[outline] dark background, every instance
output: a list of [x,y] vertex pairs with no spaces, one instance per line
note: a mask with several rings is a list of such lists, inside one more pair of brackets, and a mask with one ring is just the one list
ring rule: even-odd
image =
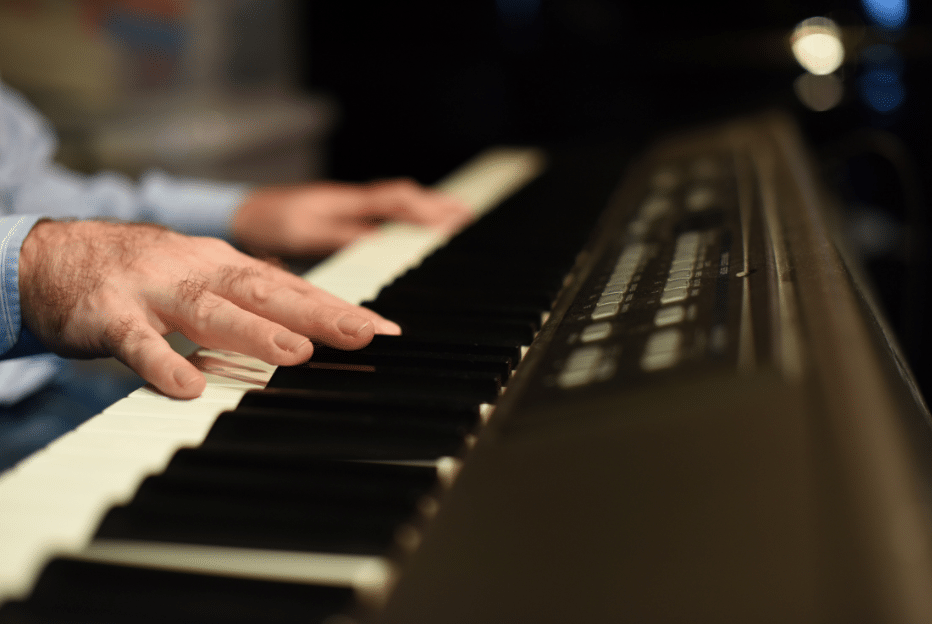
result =
[[[610,143],[638,146],[660,132],[776,105],[794,113],[823,166],[822,174],[843,200],[856,247],[874,279],[884,305],[927,396],[932,392],[932,366],[928,325],[932,287],[926,208],[932,166],[929,87],[930,46],[928,8],[913,0],[906,26],[895,33],[873,28],[860,1],[793,1],[673,3],[654,1],[592,0],[411,1],[400,3],[315,2],[301,5],[297,21],[305,87],[332,94],[340,104],[342,118],[331,143],[331,176],[356,181],[404,174],[430,184],[486,146],[497,144],[560,146]],[[837,73],[846,89],[842,104],[827,112],[812,112],[800,104],[792,83],[803,71],[789,53],[788,38],[797,22],[812,16],[828,16],[861,37],[860,46],[849,50],[846,63]],[[869,107],[859,87],[869,67],[861,52],[870,41],[889,43],[902,58],[905,96],[895,111],[880,114]]]

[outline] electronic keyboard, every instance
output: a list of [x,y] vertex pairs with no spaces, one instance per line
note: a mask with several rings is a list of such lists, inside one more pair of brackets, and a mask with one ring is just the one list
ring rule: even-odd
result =
[[276,368],[234,353],[201,350],[191,356],[210,381],[201,399],[183,403],[142,388],[0,477],[0,622],[346,622],[787,621],[932,621],[932,560],[929,507],[929,414],[862,279],[838,238],[833,206],[790,119],[772,112],[664,138],[637,155],[500,150],[487,153],[442,186],[486,214],[451,240],[407,226],[391,226],[316,268],[309,280],[400,323],[403,336],[380,336],[357,353],[319,347],[306,365]]

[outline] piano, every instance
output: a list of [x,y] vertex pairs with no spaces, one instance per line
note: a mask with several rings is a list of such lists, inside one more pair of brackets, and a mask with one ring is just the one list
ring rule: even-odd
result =
[[234,353],[199,350],[192,357],[210,381],[201,399],[181,403],[141,388],[0,477],[0,624],[162,622],[474,623],[479,622],[668,621],[932,622],[932,515],[929,508],[932,421],[892,336],[838,233],[833,204],[790,117],[772,111],[661,138],[641,153],[584,155],[511,148],[488,151],[440,186],[471,203],[481,218],[451,240],[397,224],[339,254],[307,275],[312,282],[397,320],[406,331],[351,354],[321,347],[306,365],[278,369]]

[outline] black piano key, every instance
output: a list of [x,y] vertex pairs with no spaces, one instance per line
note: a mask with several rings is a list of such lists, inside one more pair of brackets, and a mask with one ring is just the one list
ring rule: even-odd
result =
[[320,623],[352,607],[353,592],[350,588],[260,580],[170,571],[59,558],[51,561],[45,568],[27,600],[6,604],[0,611],[0,624],[308,624]]
[[477,355],[491,355],[506,356],[512,360],[512,367],[516,366],[521,356],[520,347],[495,345],[467,339],[462,336],[458,336],[450,340],[431,340],[417,339],[403,335],[386,335],[376,334],[366,349],[372,351],[386,350],[391,351],[422,352],[444,352]]
[[399,312],[392,315],[391,319],[401,327],[404,335],[414,339],[453,342],[457,340],[515,347],[530,345],[536,332],[533,324],[525,322],[501,321],[485,321],[453,316],[432,316],[427,313],[414,312]]
[[300,456],[288,456],[272,455],[253,449],[238,451],[220,450],[203,447],[187,447],[177,450],[162,474],[183,475],[193,474],[213,476],[234,480],[233,473],[241,474],[244,480],[271,479],[294,479],[303,484],[313,480],[315,488],[342,490],[349,486],[355,491],[370,491],[375,496],[395,496],[391,492],[399,492],[414,499],[437,485],[437,470],[434,466],[396,463],[338,461]]
[[392,503],[402,500],[412,504],[437,485],[437,471],[433,466],[384,463],[337,461],[301,456],[277,456],[250,450],[241,452],[219,451],[205,447],[179,449],[159,477],[166,477],[181,481],[208,483],[219,483],[253,489],[269,487],[282,488],[290,492],[300,491],[333,496],[340,500],[363,498],[377,504],[381,499]]
[[500,385],[494,375],[473,373],[437,374],[427,369],[417,369],[408,374],[317,369],[300,365],[291,367],[279,367],[268,382],[267,387],[276,388],[291,388],[321,390],[338,390],[349,393],[375,394],[386,397],[416,396],[428,398],[450,398],[487,403],[494,402],[499,395]]
[[417,304],[435,309],[460,309],[466,312],[482,309],[522,312],[542,312],[551,308],[556,291],[543,288],[531,289],[507,284],[494,288],[487,285],[483,288],[475,287],[470,288],[460,283],[459,276],[455,276],[453,283],[449,283],[442,287],[422,283],[410,284],[396,284],[382,289],[376,299],[377,304]]
[[[427,267],[422,266],[400,276],[380,290],[380,296],[400,296],[404,290],[418,289],[436,292],[437,297],[465,299],[469,296],[474,298],[538,304],[541,294],[551,298],[559,291],[563,277],[570,267],[565,267],[550,274],[515,270],[504,272],[500,271],[493,276],[476,272],[460,270],[449,266]],[[422,270],[436,268],[436,273]]]
[[495,374],[501,383],[505,384],[512,368],[511,358],[501,356],[476,355],[441,352],[428,353],[424,352],[373,350],[366,348],[355,351],[345,351],[324,347],[316,347],[309,364],[321,367],[332,365],[371,366],[386,370],[394,367],[403,369],[418,368],[429,368],[452,371],[469,371]]
[[426,467],[418,473],[399,469],[413,467],[387,464],[361,464],[352,462],[306,463],[297,468],[295,461],[274,465],[242,465],[230,469],[230,473],[193,463],[189,459],[162,474],[145,479],[128,505],[111,509],[100,524],[96,537],[103,538],[207,544],[224,546],[371,555],[383,554],[392,546],[395,533],[400,525],[415,515],[417,501],[435,485],[435,473]]
[[449,319],[449,322],[466,321],[499,322],[516,323],[530,327],[533,333],[539,331],[543,313],[550,309],[514,305],[505,303],[499,304],[492,302],[468,302],[461,304],[451,301],[425,301],[412,298],[405,301],[401,300],[387,303],[382,300],[364,303],[364,306],[387,318],[400,318],[414,314],[421,316]]
[[325,412],[297,412],[278,409],[240,408],[220,414],[202,443],[204,447],[227,448],[256,448],[268,453],[326,458],[380,460],[432,459],[460,454],[464,438],[471,430],[460,422],[431,418],[381,416],[377,413]]
[[377,413],[385,418],[409,418],[446,420],[468,429],[476,424],[480,416],[480,408],[476,402],[453,399],[448,397],[380,396],[373,393],[349,392],[322,390],[278,388],[267,388],[260,390],[251,390],[244,394],[237,408],[253,408],[269,410],[302,411],[314,411],[332,413]]

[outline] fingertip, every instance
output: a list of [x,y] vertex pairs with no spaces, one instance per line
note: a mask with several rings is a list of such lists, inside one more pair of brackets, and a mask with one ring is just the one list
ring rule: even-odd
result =
[[206,380],[203,374],[189,363],[178,367],[172,372],[173,387],[167,388],[158,388],[171,397],[182,399],[190,399],[199,397],[203,392],[206,387]]
[[132,331],[121,336],[122,340],[115,341],[111,350],[121,361],[165,395],[176,399],[193,399],[201,395],[206,387],[206,378],[194,365],[172,349],[162,336],[150,326],[137,323]]
[[374,333],[386,335],[402,335],[402,328],[397,324],[391,321],[382,319],[378,324]]

